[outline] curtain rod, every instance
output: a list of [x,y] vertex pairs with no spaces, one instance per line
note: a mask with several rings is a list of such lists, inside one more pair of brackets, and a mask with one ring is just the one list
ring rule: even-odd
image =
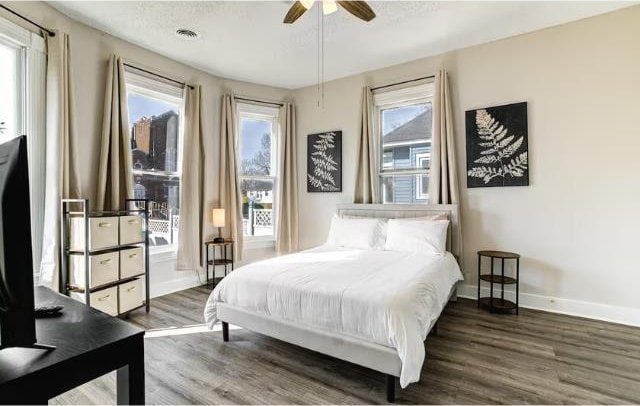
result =
[[134,65],[132,65],[129,63],[123,63],[123,65],[134,69],[166,80],[180,85],[184,87],[187,86],[191,89],[194,89],[194,86],[171,78],[139,67]]
[[429,75],[431,76],[426,76],[408,80],[403,81],[389,84],[371,88],[372,91],[398,85],[409,83],[422,80],[431,79],[435,78],[435,75]]
[[240,100],[258,103],[265,104],[274,105],[282,107],[284,105],[283,103],[273,102],[261,100],[253,99],[249,98],[239,97],[235,96],[237,97],[233,97],[237,100]]
[[50,36],[53,37],[55,36],[55,32],[51,30],[44,27],[28,18],[16,12],[1,4],[0,3],[0,7],[6,10],[16,16],[20,18],[37,27],[41,30],[45,32]]

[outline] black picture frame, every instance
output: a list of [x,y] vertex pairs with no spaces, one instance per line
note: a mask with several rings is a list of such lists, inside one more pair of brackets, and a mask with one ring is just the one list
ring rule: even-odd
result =
[[513,186],[529,186],[528,124],[527,113],[527,102],[515,103],[466,111],[465,115],[466,129],[466,146],[467,188]]
[[307,192],[313,193],[324,192],[342,192],[342,130],[310,134],[307,137]]

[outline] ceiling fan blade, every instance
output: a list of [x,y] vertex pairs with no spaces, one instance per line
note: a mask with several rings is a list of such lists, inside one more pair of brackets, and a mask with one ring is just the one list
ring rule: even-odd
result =
[[296,21],[299,17],[303,15],[307,10],[300,1],[296,1],[291,8],[290,8],[285,17],[283,23],[287,24],[291,24]]
[[371,8],[365,1],[354,1],[348,0],[346,1],[337,1],[339,5],[343,7],[347,11],[357,17],[367,22],[373,20],[376,16],[375,12]]

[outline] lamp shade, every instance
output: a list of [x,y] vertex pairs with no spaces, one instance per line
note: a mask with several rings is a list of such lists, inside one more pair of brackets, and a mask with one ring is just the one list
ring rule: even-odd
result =
[[216,227],[225,227],[225,209],[223,208],[214,208],[212,211],[212,218],[213,226]]

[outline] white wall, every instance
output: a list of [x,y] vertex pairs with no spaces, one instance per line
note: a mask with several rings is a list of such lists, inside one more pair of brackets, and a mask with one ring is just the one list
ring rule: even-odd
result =
[[[237,94],[269,100],[285,100],[291,92],[287,90],[218,78],[87,26],[67,17],[43,2],[2,2],[8,7],[48,28],[62,30],[70,35],[72,66],[75,82],[75,106],[82,194],[91,200],[95,197],[100,136],[108,56],[114,53],[137,65],[189,83],[202,85],[202,94],[205,159],[205,219],[210,223],[211,208],[217,207],[218,173],[220,97],[225,92],[233,91]],[[175,259],[161,254],[150,261],[151,282],[151,292],[153,296],[197,285],[198,279],[194,272],[175,272]],[[273,255],[273,250],[261,250],[247,254],[252,259]],[[33,27],[3,11],[2,16],[30,29]],[[206,234],[213,234],[214,230],[209,227]]]
[[[637,259],[640,224],[640,177],[637,165],[640,148],[640,5],[608,14],[528,34],[337,80],[326,84],[324,110],[316,107],[317,95],[315,87],[299,89],[294,94],[298,109],[298,164],[300,168],[300,236],[303,249],[324,242],[335,203],[352,201],[356,167],[356,155],[361,88],[365,85],[375,86],[432,74],[441,66],[449,71],[453,102],[458,168],[461,175],[461,199],[465,250],[464,255],[466,285],[462,293],[475,296],[477,250],[489,248],[514,251],[522,254],[521,273],[521,300],[524,305],[640,325],[640,264]],[[521,101],[528,101],[530,172],[530,187],[466,189],[465,110]],[[305,183],[306,157],[306,135],[324,130],[343,130],[343,193],[307,193]]]

